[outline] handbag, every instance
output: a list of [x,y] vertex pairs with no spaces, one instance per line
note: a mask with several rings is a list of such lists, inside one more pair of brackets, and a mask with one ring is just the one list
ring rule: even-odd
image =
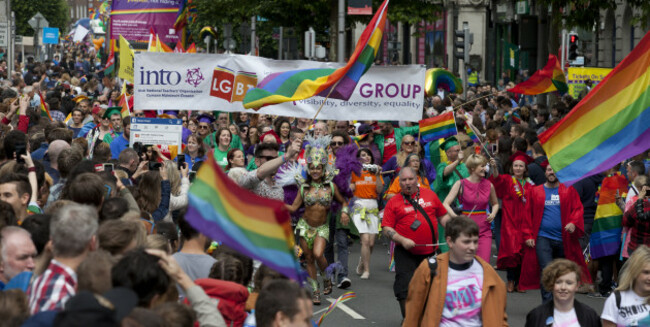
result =
[[461,202],[460,201],[462,197],[463,191],[463,181],[462,183],[463,178],[456,168],[455,167],[454,171],[460,178],[460,187],[457,195],[455,201],[453,201],[450,205],[450,206],[452,210],[456,215],[460,215],[463,211]]

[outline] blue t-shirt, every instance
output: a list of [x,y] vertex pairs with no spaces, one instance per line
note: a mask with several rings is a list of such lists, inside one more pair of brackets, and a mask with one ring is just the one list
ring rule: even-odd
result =
[[559,188],[548,188],[544,185],[545,195],[545,203],[543,216],[538,236],[542,236],[553,240],[562,241],[562,233],[561,212],[560,205]]

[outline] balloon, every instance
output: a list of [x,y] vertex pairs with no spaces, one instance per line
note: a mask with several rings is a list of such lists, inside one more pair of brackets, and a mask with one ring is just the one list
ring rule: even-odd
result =
[[96,52],[99,52],[99,50],[102,46],[103,42],[104,44],[105,38],[103,37],[101,37],[97,39],[93,39],[93,42]]
[[442,68],[431,68],[426,71],[425,78],[425,91],[427,96],[432,96],[437,94],[438,87],[446,90],[446,91],[459,94],[463,92],[462,81],[457,77],[450,72]]

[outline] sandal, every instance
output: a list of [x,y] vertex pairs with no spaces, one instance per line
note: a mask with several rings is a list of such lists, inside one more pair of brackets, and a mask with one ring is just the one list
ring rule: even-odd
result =
[[315,290],[312,295],[312,299],[313,305],[321,305],[321,299],[320,292],[317,290]]
[[332,293],[333,284],[332,286],[332,282],[333,281],[325,279],[323,283],[323,294],[326,295],[327,295]]

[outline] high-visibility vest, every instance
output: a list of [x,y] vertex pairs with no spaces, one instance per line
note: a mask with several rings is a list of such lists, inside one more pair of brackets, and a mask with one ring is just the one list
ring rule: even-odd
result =
[[468,77],[468,84],[473,86],[478,85],[478,73],[475,71],[473,71]]

